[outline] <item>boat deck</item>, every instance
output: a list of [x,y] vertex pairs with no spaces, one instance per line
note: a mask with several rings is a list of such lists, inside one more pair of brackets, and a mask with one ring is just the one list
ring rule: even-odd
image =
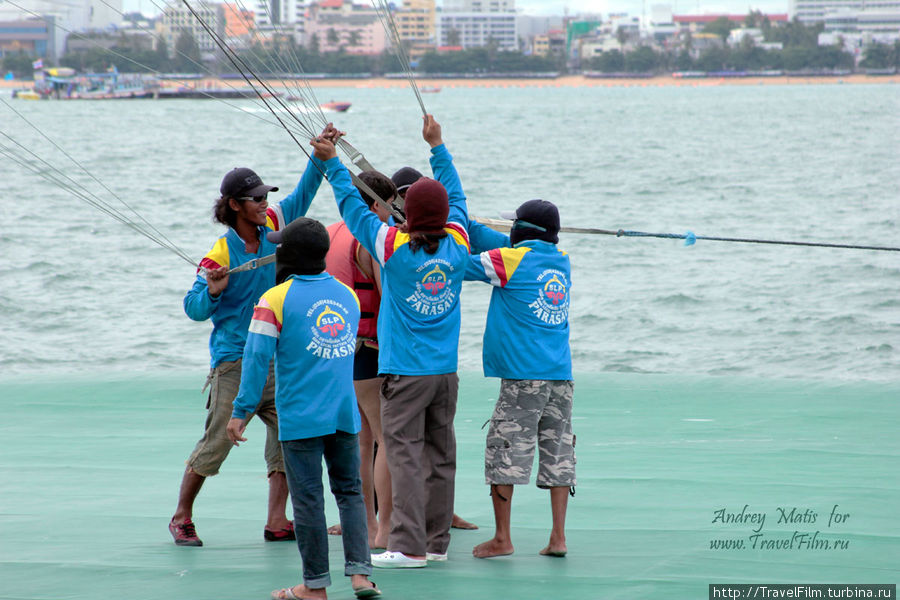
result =
[[[575,400],[579,484],[568,513],[568,557],[549,558],[536,555],[547,541],[550,521],[548,494],[531,486],[517,487],[513,507],[514,556],[485,560],[471,558],[471,547],[493,535],[491,503],[482,476],[484,430],[499,384],[470,373],[462,377],[457,427],[459,451],[456,506],[458,514],[482,526],[479,531],[454,531],[448,562],[414,570],[377,570],[373,577],[389,599],[449,598],[584,599],[706,599],[709,583],[896,583],[900,577],[900,500],[898,424],[900,385],[806,383],[611,374],[578,375]],[[203,428],[203,373],[170,375],[32,377],[0,380],[3,450],[0,456],[0,599],[266,599],[272,589],[299,582],[299,556],[294,543],[265,543],[262,538],[266,485],[262,456],[263,427],[255,421],[248,428],[248,442],[233,452],[220,475],[207,481],[194,509],[204,548],[175,547],[165,527],[174,508],[183,462]],[[354,597],[343,575],[340,538],[331,538],[332,600]],[[744,549],[711,549],[711,540],[744,540]],[[793,540],[793,548],[760,548],[762,541]],[[788,514],[805,520],[778,523],[781,508]],[[333,500],[327,502],[329,522],[337,522]],[[719,509],[733,522],[714,522]],[[765,514],[764,525],[749,519],[753,513]],[[806,548],[794,536],[808,534]],[[813,538],[830,546],[812,547]]]

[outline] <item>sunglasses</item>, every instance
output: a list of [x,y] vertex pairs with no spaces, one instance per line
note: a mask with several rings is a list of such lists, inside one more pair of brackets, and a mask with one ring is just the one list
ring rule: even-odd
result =
[[534,229],[546,233],[547,229],[543,227],[520,219],[516,219],[513,224],[512,229]]
[[240,197],[235,199],[242,202],[245,201],[252,201],[257,203],[261,203],[267,199],[267,194],[260,196],[254,196]]

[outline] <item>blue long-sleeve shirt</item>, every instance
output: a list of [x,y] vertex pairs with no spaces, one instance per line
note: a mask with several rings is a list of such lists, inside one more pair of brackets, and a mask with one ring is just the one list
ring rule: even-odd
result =
[[233,403],[232,417],[243,419],[255,410],[264,389],[271,359],[275,357],[276,385],[275,403],[279,418],[279,439],[283,441],[328,435],[340,431],[356,434],[360,429],[360,419],[353,384],[353,366],[360,311],[358,298],[350,288],[325,272],[317,275],[293,275],[283,283],[265,292],[254,309],[243,357],[240,389]]
[[378,320],[379,342],[379,372],[384,374],[423,375],[452,373],[457,370],[460,321],[459,295],[469,256],[469,244],[466,229],[468,218],[466,199],[449,151],[442,144],[432,149],[431,164],[435,178],[444,186],[448,194],[449,212],[445,238],[441,239],[436,254],[427,254],[423,248],[413,252],[409,244],[409,235],[383,223],[367,207],[352,184],[346,169],[336,157],[326,163],[328,178],[333,187],[339,210],[350,231],[382,266],[382,297]]
[[[198,271],[193,285],[184,298],[183,304],[186,315],[196,321],[212,320],[213,326],[209,341],[212,368],[223,362],[238,360],[242,355],[254,304],[264,292],[275,284],[275,267],[273,263],[255,269],[231,274],[226,289],[216,298],[209,294],[206,278]],[[268,241],[265,234],[269,231],[280,229],[293,220],[305,215],[320,186],[325,168],[324,163],[313,157],[309,162],[295,189],[279,203],[267,208],[267,223],[258,230],[260,244],[256,253],[246,253],[244,240],[231,228],[217,240],[211,251],[201,260],[200,267],[207,269],[214,269],[224,266],[233,268],[255,259],[270,255],[275,251],[276,245]]]
[[493,287],[483,340],[483,367],[485,376],[511,379],[572,380],[572,366],[569,342],[569,324],[568,319],[571,285],[571,269],[568,255],[551,243],[539,240],[525,240],[511,248],[501,247],[470,257],[465,279],[489,282]]

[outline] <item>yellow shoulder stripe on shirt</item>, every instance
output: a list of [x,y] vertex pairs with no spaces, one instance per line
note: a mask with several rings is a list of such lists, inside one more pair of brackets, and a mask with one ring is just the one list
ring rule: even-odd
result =
[[444,231],[448,233],[456,242],[459,245],[465,246],[466,248],[470,248],[469,242],[463,233],[456,229],[451,227],[445,227]]
[[502,259],[507,281],[512,278],[513,274],[520,264],[527,252],[531,251],[531,248],[525,247],[521,247],[517,248],[500,248],[500,252]]
[[287,293],[293,282],[292,278],[283,283],[272,288],[263,294],[263,298],[275,316],[278,323],[283,323],[283,313],[285,300]]
[[403,245],[409,243],[410,237],[408,233],[403,233],[398,230],[395,235],[393,245],[393,251],[395,251]]
[[206,254],[205,258],[212,260],[221,267],[230,267],[230,255],[226,236],[223,236],[217,240],[212,249]]

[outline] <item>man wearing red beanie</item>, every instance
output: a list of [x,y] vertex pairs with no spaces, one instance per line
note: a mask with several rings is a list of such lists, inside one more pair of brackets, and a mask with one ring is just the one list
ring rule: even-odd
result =
[[366,206],[351,183],[348,171],[337,159],[332,142],[322,137],[312,141],[317,157],[324,161],[341,215],[352,233],[381,265],[383,274],[382,302],[378,320],[379,340],[379,373],[386,377],[381,389],[383,438],[392,482],[393,511],[387,551],[372,557],[373,567],[425,567],[428,560],[446,560],[453,506],[456,455],[454,423],[458,383],[456,371],[460,321],[459,297],[470,251],[466,226],[468,222],[466,200],[450,154],[443,143],[440,126],[431,115],[425,115],[423,137],[432,147],[431,165],[436,179],[422,178],[410,186],[406,194],[407,232],[383,223]]

